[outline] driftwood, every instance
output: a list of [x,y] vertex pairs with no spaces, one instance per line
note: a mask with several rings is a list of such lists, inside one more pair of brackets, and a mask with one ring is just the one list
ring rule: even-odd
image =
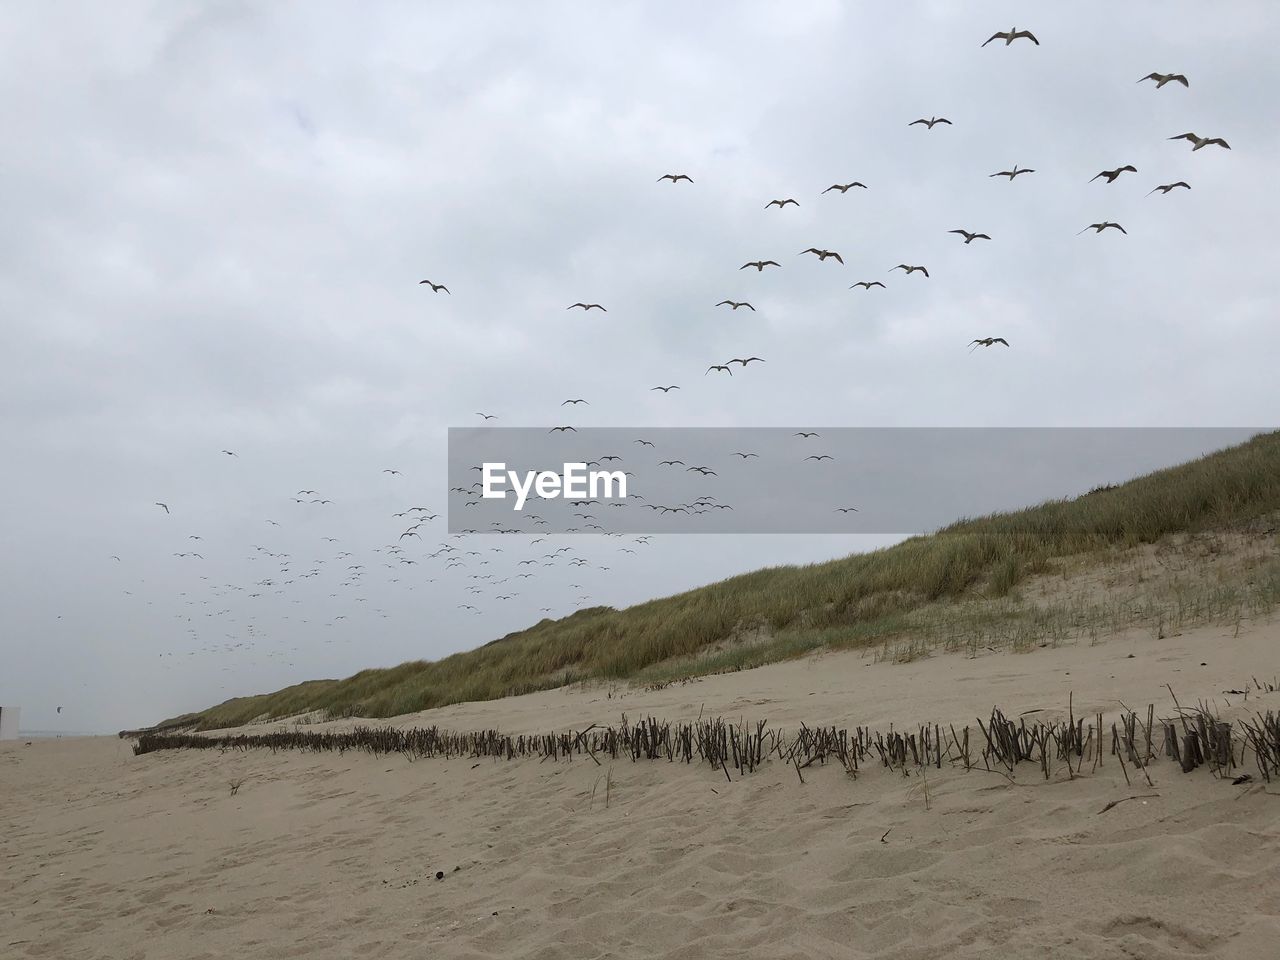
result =
[[[987,720],[978,719],[980,753],[971,749],[970,727],[920,725],[910,732],[800,726],[795,734],[769,728],[764,719],[751,726],[718,718],[671,724],[650,716],[632,724],[625,716],[617,727],[593,725],[581,730],[534,735],[508,735],[495,730],[456,732],[435,727],[407,729],[361,726],[342,732],[290,730],[217,736],[146,732],[139,735],[133,751],[139,755],[166,749],[347,751],[360,750],[377,756],[399,754],[409,760],[451,757],[569,761],[582,756],[601,766],[601,758],[708,764],[731,781],[754,771],[766,762],[777,759],[792,766],[802,784],[805,769],[834,762],[853,780],[868,762],[904,773],[947,765],[1000,773],[1010,780],[1020,764],[1032,763],[1048,781],[1057,765],[1066,763],[1066,777],[1076,777],[1087,757],[1095,769],[1103,764],[1103,717],[1099,713],[1087,724],[1069,701],[1068,719],[1054,723],[1013,721],[995,707]],[[1186,772],[1207,764],[1215,776],[1230,778],[1249,755],[1264,781],[1280,776],[1280,715],[1270,711],[1235,725],[1217,718],[1204,704],[1194,709],[1178,707],[1177,718],[1159,720],[1163,735],[1163,754]],[[1134,711],[1126,711],[1111,727],[1110,753],[1117,759],[1127,783],[1131,765],[1153,786],[1148,768],[1156,758],[1152,735],[1156,722],[1153,705],[1148,707],[1145,724]]]

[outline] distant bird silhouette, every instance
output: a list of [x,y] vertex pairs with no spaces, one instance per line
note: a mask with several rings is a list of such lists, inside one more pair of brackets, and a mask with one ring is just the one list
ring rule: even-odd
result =
[[1210,138],[1202,137],[1192,132],[1168,138],[1170,140],[1186,139],[1194,144],[1192,153],[1207,145],[1218,145],[1226,149],[1231,149],[1228,143],[1223,138]]
[[165,503],[157,502],[154,504],[161,507],[165,510],[166,514],[170,513],[169,507]]
[[834,460],[834,457],[830,455],[810,455],[803,459],[810,460],[820,461],[825,460]]
[[710,365],[704,375],[708,374],[713,371],[718,371],[727,372],[731,376],[733,375],[730,367],[726,364]]
[[763,358],[754,356],[743,359],[739,358],[730,359],[727,363],[731,364],[734,363],[738,363],[745,367],[748,363],[753,361],[766,362]]
[[1184,75],[1178,74],[1161,74],[1157,72],[1153,72],[1137,81],[1139,83],[1149,80],[1156,80],[1156,89],[1159,89],[1169,82],[1179,82],[1185,87],[1190,87],[1187,79]]
[[923,273],[926,278],[930,276],[927,270],[924,266],[915,266],[904,264],[900,264],[890,269],[890,273],[894,270],[901,269],[905,271],[908,275],[918,271]]
[[238,455],[232,451],[223,449],[225,450],[220,451],[225,455],[236,457]]
[[1011,182],[1018,176],[1023,174],[1036,172],[1034,169],[1026,168],[1019,168],[1016,164],[1012,170],[1000,171],[989,175],[989,178],[1004,176],[1008,178]]
[[1159,185],[1147,194],[1147,197],[1158,191],[1165,195],[1175,188],[1180,187],[1190,190],[1190,185],[1184,181],[1178,181],[1174,183]]
[[565,432],[569,431],[573,432],[577,432],[575,427],[570,426],[557,426],[552,428],[547,432]]
[[851,286],[850,289],[853,289],[859,287],[869,290],[873,287],[877,287],[886,288],[885,284],[879,281],[859,281]]
[[594,308],[602,311],[607,312],[606,308],[597,303],[592,303],[576,302],[565,309],[583,308],[584,312]]
[[585,404],[589,405],[588,401],[584,399],[568,399],[570,400],[563,401],[561,405],[570,405]]
[[677,390],[681,388],[677,385],[671,385],[667,386],[656,386],[650,389],[651,391],[661,391],[666,393],[672,390]]
[[649,447],[653,447],[654,443],[650,441],[643,439],[637,439],[633,442]]
[[983,233],[972,233],[963,229],[956,229],[948,231],[948,233],[963,235],[965,245],[967,245],[975,239],[980,239],[991,240],[990,236]]
[[751,452],[734,452],[733,456],[734,455],[738,456],[744,459],[744,460],[750,458],[754,457],[758,458],[758,454]]
[[745,307],[755,312],[755,308],[751,303],[743,301],[739,302],[730,300],[723,300],[716,304],[716,306],[726,305],[730,305],[733,310],[736,310],[742,307]]
[[781,266],[778,262],[770,260],[759,260],[745,263],[742,267],[738,268],[741,270],[750,267],[755,267],[758,272],[762,272],[765,267],[771,265],[777,267]]
[[495,419],[498,417],[495,415],[489,415],[481,412],[477,412],[476,415],[481,417],[485,420]]
[[851,512],[858,512],[858,508],[852,507],[845,507],[841,508],[837,508],[834,512],[846,513]]
[[659,183],[664,180],[668,180],[673,183],[683,180],[693,183],[692,179],[688,176],[684,174],[666,174],[657,179]]
[[1008,341],[1001,337],[988,337],[977,339],[971,341],[971,352],[979,346],[989,347],[997,343],[1002,344],[1007,347],[1009,346]]
[[1014,41],[1021,38],[1030,39],[1036,46],[1040,45],[1038,40],[1029,30],[1019,30],[1012,28],[1006,32],[998,32],[993,35],[980,46],[984,47],[995,39],[1004,39],[1006,47]]
[[839,253],[833,251],[823,250],[812,247],[802,251],[797,255],[802,255],[806,253],[812,253],[819,257],[819,261],[824,261],[829,258],[833,258],[842,264],[845,263]]
[[1137,169],[1131,165],[1125,165],[1112,170],[1103,170],[1093,177],[1090,181],[1091,182],[1100,178],[1106,178],[1108,183],[1112,183],[1119,177],[1122,172],[1137,172]]
[[857,181],[844,184],[833,184],[821,192],[824,194],[833,190],[837,190],[843,194],[853,187],[866,189],[866,184]]
[[908,126],[922,124],[926,125],[928,129],[932,130],[935,125],[940,123],[948,125],[953,125],[949,119],[936,117],[932,117],[928,119],[922,118],[911,122]]
[[781,209],[790,204],[798,206],[798,201],[791,198],[787,198],[785,199],[775,199],[766,204],[766,209],[772,206],[777,206]]
[[1114,222],[1103,222],[1091,224],[1079,231],[1077,235],[1090,229],[1094,229],[1096,234],[1101,234],[1105,229],[1112,228],[1117,229],[1123,234],[1127,235],[1127,231],[1119,224]]
[[418,282],[421,285],[425,284],[430,286],[433,293],[437,293],[443,290],[446,294],[451,294],[451,291],[443,284],[438,284],[425,279]]
[[385,468],[381,471],[384,473],[394,475],[400,475],[401,471],[393,469]]
[[813,432],[809,432],[801,431],[793,434],[793,436],[797,436],[803,438],[820,437],[820,434]]

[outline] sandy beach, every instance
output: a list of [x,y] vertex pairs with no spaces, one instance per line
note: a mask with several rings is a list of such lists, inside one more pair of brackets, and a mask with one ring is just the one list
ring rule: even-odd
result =
[[[1072,779],[1019,769],[1014,778],[946,768],[926,778],[868,767],[853,781],[836,765],[810,768],[802,785],[791,767],[775,762],[731,782],[705,767],[646,761],[419,760],[354,754],[164,751],[135,757],[126,739],[76,738],[0,747],[0,804],[5,836],[0,901],[5,955],[19,958],[412,957],[885,957],[1064,957],[1266,957],[1280,937],[1280,787],[1260,781],[1235,786],[1202,768],[1185,775],[1168,759],[1151,764],[1152,786],[1126,780],[1114,760]],[[1147,633],[1015,654],[940,655],[905,664],[879,663],[858,654],[833,654],[644,691],[615,684],[566,689],[394,718],[392,725],[543,732],[648,715],[673,720],[716,714],[779,726],[971,723],[997,705],[1010,715],[1065,716],[1069,693],[1077,715],[1131,708],[1172,716],[1168,682],[1184,705],[1204,701],[1228,719],[1280,707],[1280,694],[1223,695],[1274,675],[1280,628],[1265,624],[1200,630],[1159,640]]]

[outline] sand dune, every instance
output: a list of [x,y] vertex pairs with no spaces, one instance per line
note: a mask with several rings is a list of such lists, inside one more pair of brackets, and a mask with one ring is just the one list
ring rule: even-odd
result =
[[[927,779],[872,768],[852,780],[836,767],[810,768],[804,784],[779,762],[731,782],[706,768],[654,762],[406,760],[372,756],[168,751],[134,757],[126,740],[86,738],[0,748],[0,815],[4,837],[0,892],[0,949],[14,958],[520,957],[1017,958],[1091,958],[1270,957],[1280,939],[1280,784],[1233,785],[1201,769],[1185,775],[1166,759],[1152,764],[1153,785],[1127,784],[1115,761],[1069,781],[1019,770],[1014,784],[992,773],[943,770]],[[1206,629],[1158,641],[1149,635],[971,659],[946,655],[897,666],[842,653],[648,691],[596,686],[451,707],[391,720],[395,724],[540,732],[650,714],[674,721],[714,713],[772,724],[907,725],[928,721],[971,723],[993,706],[1043,717],[1064,713],[1071,692],[1077,715],[1132,707],[1172,715],[1167,681],[1184,704],[1205,700],[1228,717],[1280,707],[1280,692],[1244,698],[1221,692],[1275,677],[1280,628],[1264,624],[1242,629]]]

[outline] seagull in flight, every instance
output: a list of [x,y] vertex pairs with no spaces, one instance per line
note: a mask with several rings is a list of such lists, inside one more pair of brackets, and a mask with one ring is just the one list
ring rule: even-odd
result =
[[723,300],[716,304],[717,307],[723,305],[730,305],[733,310],[735,311],[741,307],[745,307],[755,312],[755,308],[751,303],[743,301],[741,302],[729,300]]
[[807,432],[801,431],[793,434],[793,436],[797,436],[803,438],[820,437],[820,434],[813,432]]
[[823,250],[812,247],[802,251],[797,255],[802,255],[806,253],[812,253],[818,256],[820,262],[824,261],[828,258],[834,258],[843,265],[844,261],[838,252]]
[[1157,72],[1153,72],[1137,81],[1139,83],[1149,80],[1156,80],[1156,89],[1159,89],[1169,82],[1179,82],[1185,87],[1189,87],[1189,83],[1185,75],[1179,74],[1161,74]]
[[693,183],[692,179],[687,174],[667,174],[660,177],[657,182],[668,180],[674,184],[680,180],[684,180]]
[[[394,475],[400,475],[401,471],[393,469],[385,468],[381,471],[384,473]],[[310,491],[313,493],[316,491]]]
[[170,512],[168,505],[164,503],[160,502],[156,502],[155,505],[159,506],[165,510],[166,514],[169,514]]
[[591,405],[584,399],[567,399],[569,400],[563,401],[561,405],[571,405],[584,404]]
[[1024,168],[1019,168],[1016,164],[1012,170],[1000,171],[989,175],[989,178],[1003,176],[1008,178],[1012,182],[1018,176],[1023,174],[1036,172],[1034,169]]
[[778,206],[780,210],[789,204],[799,206],[798,201],[792,198],[788,198],[784,199],[778,199],[772,200],[766,204],[766,209],[772,206]]
[[835,512],[845,513],[852,512],[858,512],[858,508],[854,507],[844,507],[840,508],[836,508]]
[[953,125],[951,121],[945,118],[932,117],[928,119],[921,118],[908,124],[908,126],[922,124],[931,130],[936,124],[941,123],[949,125]]
[[745,263],[740,270],[750,267],[756,268],[758,272],[762,272],[765,267],[771,265],[777,267],[781,266],[778,262],[771,260],[759,260]]
[[1006,47],[1017,39],[1021,38],[1030,39],[1036,46],[1040,45],[1038,40],[1029,30],[1019,30],[1012,28],[1006,32],[998,32],[993,35],[980,46],[984,47],[995,39],[1004,39]]
[[806,462],[808,460],[822,461],[823,460],[834,460],[834,457],[830,455],[810,455],[805,458]]
[[850,289],[861,287],[865,289],[869,290],[873,287],[887,288],[885,284],[879,281],[859,281],[851,286]]
[[988,347],[992,346],[997,343],[999,343],[1007,347],[1009,346],[1008,341],[1001,337],[989,337],[972,340],[971,344],[971,352],[979,346]]
[[744,460],[749,458],[756,457],[758,458],[758,454],[750,452],[734,452],[733,456],[734,455],[738,456],[744,459]]
[[709,366],[704,374],[704,376],[713,371],[720,371],[727,372],[731,376],[733,375],[731,368],[726,364],[721,364],[717,365],[713,365]]
[[1125,165],[1112,170],[1103,170],[1093,177],[1090,181],[1091,182],[1100,178],[1106,178],[1108,184],[1112,183],[1119,177],[1122,172],[1137,172],[1137,169],[1131,165]]
[[980,239],[991,240],[990,236],[983,233],[972,233],[963,229],[956,229],[948,231],[948,233],[963,235],[965,245],[967,245],[975,239]]
[[672,390],[677,390],[681,388],[677,385],[671,385],[667,386],[656,386],[650,389],[650,391],[661,391],[666,393]]
[[221,452],[225,455],[236,457],[238,455],[232,451],[224,449]]
[[866,184],[857,181],[844,184],[833,184],[821,192],[824,194],[833,190],[836,190],[843,194],[852,188],[859,188],[866,189]]
[[573,432],[577,432],[575,428],[571,426],[557,426],[552,428],[547,432],[565,432],[569,431]]
[[433,293],[437,293],[442,290],[447,294],[451,294],[451,291],[443,284],[437,284],[428,279],[425,279],[418,282],[421,285],[425,284],[430,286]]
[[582,308],[585,312],[591,309],[598,309],[603,312],[607,312],[606,308],[597,303],[592,303],[576,302],[565,309]]
[[914,272],[922,272],[927,279],[930,276],[927,270],[924,266],[915,266],[904,264],[900,264],[891,269],[891,272],[898,269],[902,269],[909,275]]
[[1178,181],[1174,183],[1159,185],[1149,192],[1147,196],[1159,191],[1166,196],[1172,190],[1179,187],[1190,189],[1190,185],[1184,181]]
[[738,363],[745,367],[748,363],[753,361],[766,362],[763,358],[753,356],[744,359],[740,358],[733,358],[726,362],[730,364]]
[[1105,229],[1112,228],[1118,229],[1122,233],[1127,235],[1127,231],[1119,224],[1114,222],[1103,222],[1091,224],[1081,230],[1077,235],[1090,229],[1094,229],[1096,234],[1101,234]]
[[1223,138],[1212,138],[1202,137],[1192,132],[1168,138],[1170,140],[1186,139],[1194,144],[1192,152],[1196,151],[1207,145],[1218,145],[1226,149],[1231,149],[1228,143]]

